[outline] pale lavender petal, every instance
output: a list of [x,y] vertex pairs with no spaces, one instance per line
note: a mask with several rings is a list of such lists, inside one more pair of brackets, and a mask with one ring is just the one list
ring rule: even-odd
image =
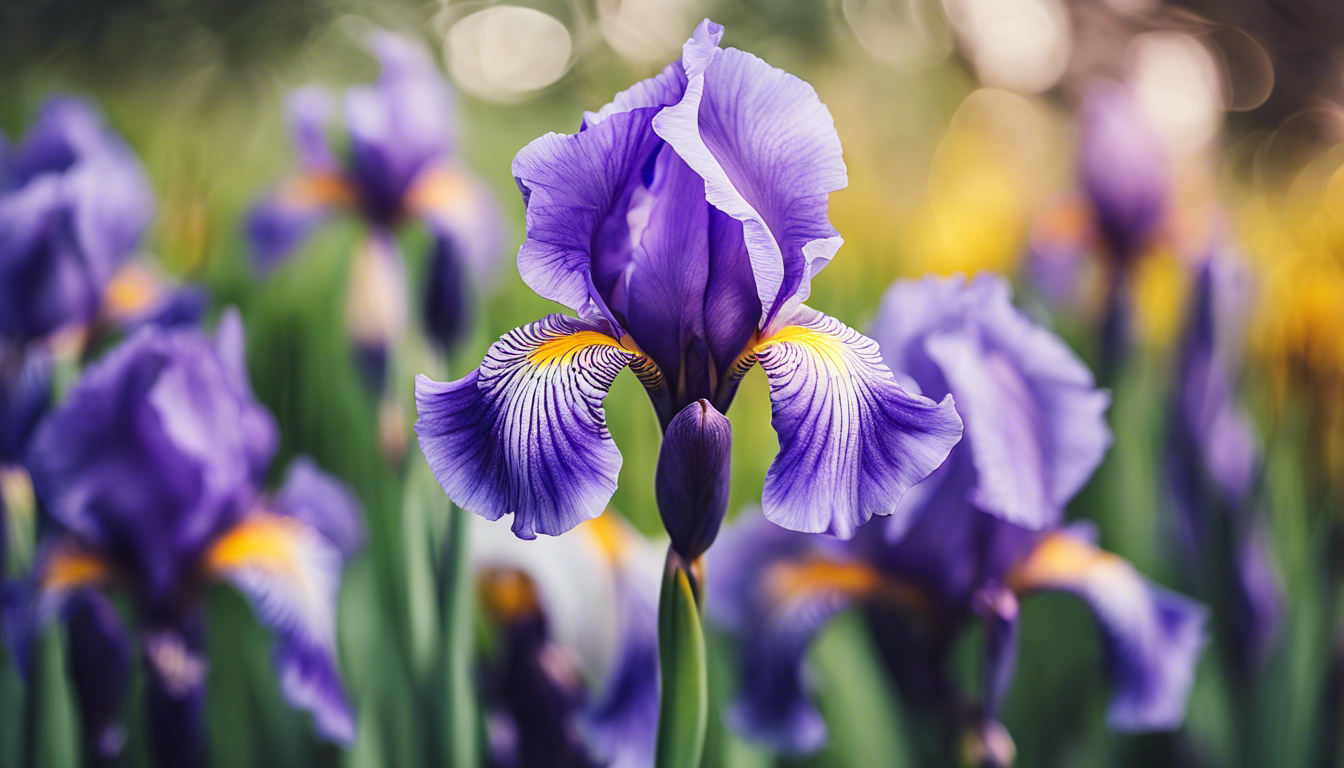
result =
[[556,314],[507,334],[492,346],[481,366],[460,381],[439,384],[423,376],[417,378],[416,393],[419,416],[416,428],[425,457],[448,496],[466,509],[492,520],[514,513],[513,530],[520,538],[534,538],[537,532],[555,536],[602,512],[615,489],[622,459],[607,429],[603,401],[617,374],[636,357],[600,327]]
[[711,204],[743,223],[745,244],[750,255],[763,314],[762,327],[773,331],[810,292],[810,278],[832,258],[842,241],[826,217],[828,194],[847,185],[847,176],[832,118],[809,84],[742,51],[709,47],[706,40],[717,41],[723,29],[706,19],[683,48],[683,64],[689,81],[680,103],[662,110],[653,120],[654,128],[705,181],[705,196]]
[[327,135],[327,131],[335,112],[335,105],[332,95],[325,89],[315,86],[306,86],[294,90],[285,101],[291,137],[299,153],[301,167],[305,169],[319,169],[331,172],[337,168],[338,162],[332,152]]
[[826,532],[847,539],[873,515],[888,515],[895,512],[905,491],[937,469],[961,437],[962,425],[950,397],[939,403],[903,391],[880,359],[877,344],[831,317],[803,307],[790,323],[755,349],[770,382],[773,424],[782,448],[766,474],[763,505],[767,518],[783,527],[806,532]]
[[977,506],[1015,524],[1037,529],[1057,524],[1065,505],[1095,471],[1113,440],[1105,419],[1110,395],[1096,388],[1091,372],[1057,336],[1033,323],[1012,306],[1008,282],[986,273],[968,284],[959,277],[897,282],[888,292],[873,330],[887,362],[931,397],[951,393],[966,424],[966,445],[978,475],[968,497]]
[[66,608],[69,664],[73,687],[78,698],[81,725],[87,749],[102,759],[113,758],[121,752],[126,736],[122,720],[126,697],[130,687],[132,671],[131,640],[114,605],[103,595],[92,590],[83,590],[71,598]]

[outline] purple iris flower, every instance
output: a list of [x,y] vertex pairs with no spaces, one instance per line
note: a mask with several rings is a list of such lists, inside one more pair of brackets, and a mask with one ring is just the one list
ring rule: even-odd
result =
[[1168,411],[1168,477],[1189,554],[1219,575],[1218,582],[1232,585],[1228,632],[1234,669],[1243,675],[1259,670],[1272,646],[1283,613],[1283,588],[1267,542],[1255,498],[1261,461],[1249,418],[1236,399],[1237,375],[1244,354],[1245,312],[1250,303],[1250,282],[1243,266],[1221,249],[1204,261],[1195,280],[1178,359],[1177,380]]
[[300,159],[295,173],[252,209],[245,226],[258,266],[269,269],[288,255],[324,221],[337,212],[354,214],[370,227],[368,245],[358,251],[351,280],[348,318],[356,345],[363,351],[384,349],[404,327],[404,274],[393,233],[409,221],[422,221],[433,237],[423,298],[425,326],[431,340],[445,350],[459,338],[467,323],[465,268],[479,282],[485,279],[502,247],[503,234],[494,201],[458,158],[451,93],[428,52],[417,44],[383,31],[370,36],[369,47],[382,63],[382,76],[376,84],[351,88],[344,94],[344,144],[336,150],[327,137],[334,107],[332,95],[317,87],[300,88],[289,97],[288,108],[292,137]]
[[[1103,418],[1109,397],[1095,387],[1089,372],[1058,338],[1013,309],[1006,281],[985,275],[969,283],[959,277],[897,282],[888,293],[875,327],[888,363],[927,395],[954,394],[965,422],[965,437],[941,468],[909,493],[884,530],[870,525],[849,543],[804,536],[773,527],[754,514],[730,528],[710,556],[709,617],[742,638],[741,687],[731,718],[739,728],[784,750],[809,751],[823,743],[826,728],[810,698],[804,658],[811,641],[830,618],[854,604],[867,605],[896,664],[897,681],[914,701],[951,717],[969,732],[988,762],[1001,761],[1012,745],[997,723],[997,711],[1013,675],[1019,599],[1041,591],[1063,591],[1085,599],[1097,617],[1113,692],[1109,720],[1119,729],[1174,728],[1181,720],[1203,636],[1204,610],[1192,601],[1146,582],[1125,560],[1097,548],[1082,528],[1060,528],[1062,508],[1098,466],[1111,438]],[[977,619],[985,626],[986,674],[981,702],[969,704],[950,681],[949,656],[958,637]]]
[[[455,383],[417,379],[420,446],[452,501],[491,520],[513,513],[513,531],[522,538],[559,534],[601,513],[615,488],[622,459],[606,427],[603,400],[618,373],[629,365],[646,387],[671,445],[726,455],[726,412],[746,369],[759,361],[767,376],[781,450],[764,479],[764,513],[785,527],[849,537],[869,516],[892,513],[903,492],[938,466],[961,435],[951,399],[936,403],[904,392],[881,361],[876,343],[805,304],[812,277],[834,256],[842,241],[827,220],[827,194],[846,185],[846,171],[830,114],[808,84],[740,50],[718,48],[723,29],[706,19],[684,46],[682,58],[584,118],[578,134],[542,136],[520,151],[512,168],[525,202],[527,235],[517,260],[522,279],[539,295],[570,307],[578,316],[551,315],[507,334],[490,348],[481,367]],[[712,488],[659,499],[664,516],[721,517],[724,497]],[[698,556],[718,522],[668,526],[682,557]],[[712,485],[722,477],[694,458],[659,462]]]
[[92,106],[72,98],[54,98],[46,103],[31,131],[11,153],[0,147],[0,343],[19,346],[66,328],[89,324],[101,309],[104,292],[116,273],[132,256],[155,210],[154,198],[141,164],[128,147],[108,129]]
[[1128,88],[1118,83],[1103,81],[1093,85],[1084,97],[1078,160],[1078,173],[1082,189],[1092,209],[1095,234],[1104,253],[1122,269],[1128,266],[1153,244],[1167,222],[1171,184],[1166,154],[1160,139],[1144,117]]
[[296,464],[283,488],[273,495],[260,489],[276,449],[277,435],[271,416],[252,396],[244,363],[241,321],[230,312],[213,340],[196,329],[143,328],[86,370],[67,398],[38,429],[28,459],[38,494],[54,525],[42,543],[24,621],[30,632],[57,615],[64,615],[80,630],[70,652],[90,747],[106,753],[116,752],[119,701],[124,697],[131,644],[103,592],[124,593],[140,621],[140,650],[148,675],[148,725],[157,760],[164,765],[196,765],[201,757],[206,668],[201,602],[203,588],[212,581],[228,581],[251,599],[261,620],[277,632],[275,659],[284,692],[292,702],[312,711],[324,736],[347,743],[353,736],[353,715],[339,676],[335,650],[335,607],[344,556],[359,544],[358,504],[343,486],[305,463]]
[[483,666],[482,683],[494,765],[517,768],[581,767],[647,768],[653,764],[659,703],[657,605],[663,558],[654,547],[625,524],[609,515],[580,526],[572,537],[525,542],[479,518],[473,536],[473,565],[486,615],[496,634]]

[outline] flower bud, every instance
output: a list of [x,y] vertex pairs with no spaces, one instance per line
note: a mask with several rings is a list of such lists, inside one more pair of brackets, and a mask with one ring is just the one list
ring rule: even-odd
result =
[[655,489],[661,518],[670,536],[673,550],[687,563],[693,562],[710,546],[717,534],[727,508],[730,489],[731,423],[705,399],[700,399],[681,410],[669,423],[665,432],[656,472]]

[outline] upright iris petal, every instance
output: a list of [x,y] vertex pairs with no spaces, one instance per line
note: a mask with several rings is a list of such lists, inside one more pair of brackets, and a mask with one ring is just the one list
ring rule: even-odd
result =
[[[969,283],[960,277],[897,282],[888,292],[874,332],[898,379],[927,394],[956,396],[965,421],[965,437],[939,469],[908,493],[885,530],[864,529],[851,541],[839,543],[771,529],[753,514],[726,532],[724,545],[709,552],[709,616],[740,638],[741,667],[735,722],[744,732],[786,751],[808,751],[821,745],[825,728],[811,700],[805,661],[808,644],[832,616],[856,602],[867,606],[896,678],[914,704],[934,712],[974,713],[949,725],[966,732],[966,748],[986,760],[1002,762],[1013,754],[1012,743],[996,718],[1016,666],[1019,599],[1042,590],[1060,590],[1084,599],[1097,617],[1113,691],[1110,721],[1121,729],[1172,728],[1181,720],[1204,635],[1204,608],[1145,581],[1126,561],[1096,548],[1081,528],[1060,529],[1063,507],[1095,471],[1112,439],[1103,417],[1110,398],[1094,386],[1090,373],[1059,339],[1012,308],[1006,280],[985,276]],[[950,656],[963,630],[977,618],[985,627],[985,676],[980,701],[969,700],[950,677]]]
[[[645,386],[665,431],[685,408],[702,400],[720,414],[728,411],[744,372],[759,359],[771,381],[771,397],[782,450],[766,481],[766,513],[783,525],[847,536],[872,515],[892,513],[902,492],[939,466],[961,434],[950,398],[938,404],[905,393],[880,361],[872,341],[805,305],[812,276],[830,260],[841,241],[826,216],[828,194],[846,185],[846,174],[831,116],[808,84],[744,52],[717,47],[724,30],[706,19],[683,47],[683,56],[656,77],[633,86],[596,113],[586,113],[578,134],[541,136],[519,152],[512,167],[526,207],[527,237],[518,255],[519,272],[531,289],[576,311],[578,320],[554,316],[512,332],[493,345],[481,369],[447,386],[421,378],[417,385],[420,441],[441,484],[454,502],[492,519],[512,513],[516,533],[560,533],[601,512],[615,488],[620,459],[606,428],[602,400],[620,368],[631,366]],[[667,462],[689,467],[702,457],[680,457]],[[678,536],[696,525],[669,523]],[[665,451],[683,443],[669,431]],[[555,413],[549,424],[532,416]]]
[[261,619],[277,632],[276,661],[284,693],[297,705],[312,710],[324,735],[347,743],[353,736],[353,716],[336,667],[334,616],[343,556],[359,544],[357,505],[344,488],[307,464],[299,464],[280,493],[271,498],[260,491],[276,447],[275,423],[252,395],[243,361],[242,328],[236,314],[228,314],[214,340],[197,330],[144,327],[90,368],[36,434],[28,460],[40,496],[53,521],[33,574],[32,599],[23,611],[20,634],[27,635],[68,606],[72,619],[90,627],[76,647],[77,682],[93,739],[112,752],[119,685],[97,660],[115,652],[116,634],[92,589],[126,589],[142,626],[141,651],[148,673],[148,727],[160,765],[196,765],[201,757],[207,659],[203,645],[201,590],[208,579],[230,581],[252,600]]

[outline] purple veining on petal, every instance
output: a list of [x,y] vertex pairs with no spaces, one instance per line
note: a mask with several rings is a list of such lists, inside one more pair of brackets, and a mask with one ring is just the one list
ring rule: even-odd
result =
[[457,382],[439,383],[420,376],[416,384],[419,419],[415,427],[430,467],[450,498],[470,511],[492,520],[514,513],[513,532],[523,538],[533,538],[538,532],[555,536],[601,513],[614,491],[621,459],[606,426],[603,401],[617,374],[636,357],[598,327],[559,315],[554,315],[510,332],[493,345],[479,368]]
[[792,530],[829,533],[847,539],[873,515],[888,515],[897,510],[903,493],[937,469],[960,438],[962,424],[949,397],[938,403],[902,390],[880,358],[876,343],[828,316],[805,308],[783,332],[757,347],[757,355],[771,386],[772,422],[782,447],[766,476],[763,508],[768,519]]

